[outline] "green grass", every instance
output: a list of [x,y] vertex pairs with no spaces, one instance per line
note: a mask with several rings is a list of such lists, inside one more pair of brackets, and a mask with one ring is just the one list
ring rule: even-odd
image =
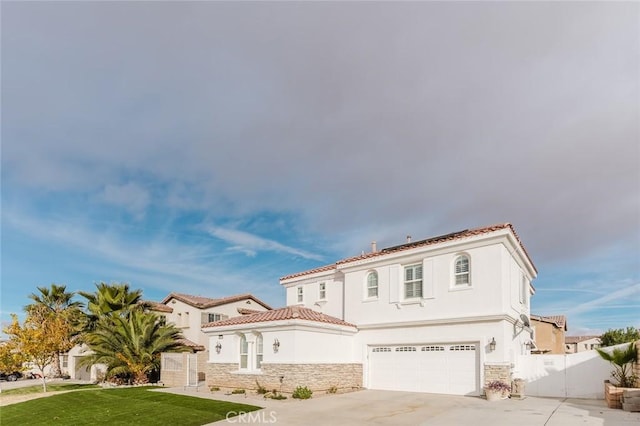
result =
[[248,412],[260,409],[254,406],[151,391],[149,387],[104,389],[65,393],[2,407],[0,414],[0,424],[13,425],[25,424],[32,425],[180,425],[200,425],[225,419],[228,412]]
[[[70,383],[68,384],[47,384],[47,392],[62,391],[74,390],[81,389],[92,389],[99,388],[99,386],[91,384],[84,384]],[[43,389],[42,382],[37,385],[20,388],[11,389],[2,391],[2,396],[13,395],[18,395],[38,393],[42,393]]]

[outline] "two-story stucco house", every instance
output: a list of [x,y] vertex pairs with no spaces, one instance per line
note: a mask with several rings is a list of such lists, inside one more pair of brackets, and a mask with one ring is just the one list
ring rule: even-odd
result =
[[192,353],[163,353],[161,361],[161,381],[168,386],[180,386],[188,384],[196,384],[204,379],[206,375],[206,361],[209,356],[207,351],[208,343],[208,337],[200,330],[203,324],[243,315],[251,314],[271,309],[271,307],[251,294],[242,294],[220,298],[211,298],[172,292],[159,303],[149,303],[151,309],[161,316],[162,320],[173,324],[180,329],[184,338],[181,342],[191,349]]
[[529,353],[532,329],[528,326],[530,311],[529,300],[534,291],[531,283],[538,273],[510,223],[493,226],[467,230],[378,250],[372,245],[372,252],[341,260],[333,264],[283,277],[279,282],[286,290],[287,307],[205,324],[202,330],[210,337],[207,383],[215,386],[255,388],[257,382],[269,389],[293,390],[298,386],[307,386],[313,390],[336,388],[364,388],[469,395],[480,395],[484,382],[495,379],[509,380],[511,374],[519,368],[519,356]]
[[565,354],[565,334],[567,330],[567,323],[565,315],[541,316],[532,314],[530,317],[531,322],[531,326],[534,331],[534,339],[533,337],[534,347],[531,353],[540,354]]

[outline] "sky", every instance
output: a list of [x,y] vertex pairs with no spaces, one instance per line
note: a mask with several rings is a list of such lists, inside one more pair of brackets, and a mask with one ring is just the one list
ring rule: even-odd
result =
[[567,315],[570,336],[640,324],[640,4],[595,2],[528,3],[516,2],[15,2],[1,2],[1,272],[0,321],[20,312],[38,286],[65,284],[69,290],[91,291],[97,282],[125,282],[144,291],[144,299],[160,301],[171,291],[213,297],[249,292],[277,308],[286,303],[278,278],[367,251],[374,239],[380,248],[404,243],[406,234],[418,239],[496,223],[512,222],[538,270],[531,312],[540,315]]

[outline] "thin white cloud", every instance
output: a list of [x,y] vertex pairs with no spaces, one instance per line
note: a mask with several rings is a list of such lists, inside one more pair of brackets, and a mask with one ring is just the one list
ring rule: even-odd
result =
[[231,249],[243,252],[249,256],[255,256],[258,251],[271,251],[292,254],[306,259],[322,261],[323,257],[319,255],[279,243],[279,242],[263,238],[259,236],[238,230],[219,227],[209,226],[206,229],[209,234],[228,243],[232,244]]
[[605,295],[577,305],[574,307],[567,310],[565,315],[574,315],[601,308],[601,307],[609,302],[622,299],[628,299],[632,296],[640,293],[640,283],[636,283],[629,286],[612,292]]

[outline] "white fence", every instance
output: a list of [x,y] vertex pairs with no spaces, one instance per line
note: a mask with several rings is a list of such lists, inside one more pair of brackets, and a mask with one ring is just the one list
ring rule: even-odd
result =
[[[604,399],[604,380],[610,379],[610,374],[613,369],[609,362],[603,360],[595,350],[565,355],[529,355],[520,357],[520,366],[518,376],[526,381],[526,396],[557,397]],[[622,348],[627,344],[605,349]]]

